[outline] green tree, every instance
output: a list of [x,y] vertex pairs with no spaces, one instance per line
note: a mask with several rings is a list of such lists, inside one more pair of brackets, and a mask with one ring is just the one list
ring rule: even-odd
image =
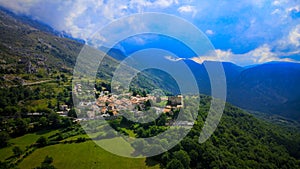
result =
[[12,168],[10,167],[8,162],[4,162],[0,161],[0,169],[5,169]]
[[68,118],[62,118],[62,126],[66,128],[72,126],[72,121]]
[[5,107],[3,111],[4,113],[4,115],[11,116],[18,112],[18,111],[17,107],[13,106],[9,106]]
[[158,120],[157,121],[157,125],[160,126],[165,126],[165,124],[167,121],[167,115],[166,114],[162,114]]
[[0,148],[5,147],[8,145],[8,141],[10,137],[9,138],[9,134],[5,131],[1,131],[3,132],[0,132]]
[[172,160],[167,164],[166,169],[185,169],[181,162],[177,159],[174,159]]
[[13,152],[16,157],[20,157],[21,156],[23,152],[20,147],[16,146],[15,147],[14,146],[12,150]]
[[51,164],[53,162],[53,158],[49,156],[46,156],[43,162],[43,163],[47,164]]
[[71,108],[68,112],[68,116],[70,117],[77,118],[77,116],[75,108]]
[[45,117],[41,117],[39,120],[39,125],[43,128],[47,127],[48,125],[48,119]]
[[15,122],[15,127],[16,127],[14,132],[16,133],[14,134],[21,135],[25,134],[28,130],[28,125],[29,125],[27,121],[25,120],[27,119],[17,118]]
[[198,156],[199,156],[197,151],[195,150],[191,150],[189,154],[189,155],[191,159],[191,166],[196,166],[197,164]]
[[44,160],[41,164],[42,165],[34,169],[57,169],[52,165],[53,161],[53,158],[48,156],[46,156]]
[[167,165],[170,160],[170,156],[169,152],[166,152],[162,155],[161,160],[163,165],[166,166],[167,166]]
[[60,118],[58,114],[54,112],[52,113],[50,113],[48,117],[48,119],[53,127],[55,128],[59,128],[61,124]]
[[36,141],[37,146],[39,147],[43,147],[47,145],[48,143],[48,139],[46,137],[42,136]]
[[191,161],[189,156],[188,153],[182,150],[180,150],[175,152],[174,151],[173,156],[174,158],[179,160],[181,163],[185,168],[189,168],[190,162]]

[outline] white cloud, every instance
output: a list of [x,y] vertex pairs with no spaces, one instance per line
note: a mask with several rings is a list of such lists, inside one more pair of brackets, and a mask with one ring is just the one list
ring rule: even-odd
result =
[[198,63],[203,63],[205,61],[214,61],[229,62],[233,62],[233,60],[234,54],[230,51],[232,50],[224,51],[218,49],[216,50],[212,53],[207,56],[204,56],[194,57],[190,59]]
[[30,8],[34,6],[36,4],[40,2],[40,0],[1,0],[0,3],[0,5],[4,7],[12,10],[17,13],[28,14],[29,14]]
[[266,2],[266,0],[253,0],[249,2],[253,3],[252,4],[260,8],[263,7]]
[[211,30],[206,30],[205,34],[206,33],[208,35],[213,35],[215,33]]
[[78,0],[74,3],[73,4],[70,14],[65,18],[65,26],[69,29],[66,31],[70,32],[71,31],[74,37],[75,36],[81,36],[79,35],[83,32],[82,31],[75,23],[74,25],[74,20],[76,19],[85,12],[88,8],[86,5],[84,5],[82,1]]
[[271,15],[272,13],[272,15],[276,14],[280,14],[281,13],[280,9],[274,9],[276,10],[272,11]]
[[289,0],[276,0],[272,2],[272,5],[275,6],[281,6],[289,2],[287,1]]
[[298,24],[289,31],[288,35],[279,40],[278,41],[275,45],[276,49],[280,51],[287,50],[287,49],[291,51],[290,52],[294,51],[298,51],[300,46],[300,24]]
[[141,37],[135,36],[130,39],[133,40],[134,42],[135,43],[139,45],[143,45],[146,44],[146,39],[145,39]]
[[195,7],[196,6],[186,5],[180,7],[176,10],[182,14],[185,13],[191,13],[193,17],[197,14],[198,11],[197,10]]
[[277,54],[273,53],[268,45],[264,44],[265,45],[261,46],[246,54],[246,57],[251,57],[254,63],[263,63],[277,60],[281,60],[277,57]]
[[134,9],[132,10],[137,10],[137,12],[145,12],[143,11],[147,8],[167,8],[172,6],[173,5],[177,5],[179,3],[178,0],[157,0],[152,2],[147,0],[132,0],[130,1],[129,2],[129,8]]
[[270,46],[266,44],[263,45],[247,53],[243,54],[235,54],[230,50],[224,51],[217,49],[212,55],[208,56],[203,56],[191,58],[191,60],[196,61],[194,62],[202,63],[205,61],[214,61],[227,62],[231,62],[241,66],[244,66],[254,64],[260,64],[273,61],[282,61],[291,62],[295,62],[297,61],[287,58],[281,58],[279,57],[280,55],[271,51]]
[[297,6],[293,6],[286,9],[289,13],[290,12],[294,11],[299,12],[300,11],[300,7],[298,4]]
[[300,24],[298,25],[290,32],[288,37],[290,44],[294,45],[295,47],[299,47],[300,45]]
[[163,8],[170,7],[171,5],[178,4],[178,0],[158,0],[154,2],[154,6],[157,6]]
[[173,62],[183,60],[183,58],[181,58],[170,56],[165,56],[165,59],[172,61],[175,61]]

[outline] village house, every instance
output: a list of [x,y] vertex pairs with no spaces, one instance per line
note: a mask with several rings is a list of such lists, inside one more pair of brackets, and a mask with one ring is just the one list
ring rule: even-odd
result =
[[59,105],[59,110],[62,111],[68,111],[68,105]]
[[174,106],[181,105],[182,105],[182,96],[180,95],[176,96],[169,96],[168,99],[168,105]]

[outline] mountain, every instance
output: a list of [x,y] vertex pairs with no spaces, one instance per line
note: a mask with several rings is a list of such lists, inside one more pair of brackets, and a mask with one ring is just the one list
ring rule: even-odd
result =
[[[63,72],[71,75],[74,66],[76,62],[76,59],[80,53],[84,45],[81,40],[78,40],[74,38],[67,38],[50,27],[42,23],[33,20],[25,16],[19,16],[1,8],[0,9],[0,69],[1,79],[0,84],[4,87],[14,85],[15,81],[18,81],[18,84],[35,82],[35,81],[55,79],[58,72]],[[111,76],[113,66],[117,65],[117,61],[110,57],[104,57],[102,64],[111,66],[106,66],[100,67],[99,72],[103,78],[103,79],[108,80]]]
[[[50,27],[25,17],[21,17],[13,14],[5,10],[0,10],[0,25],[1,29],[0,33],[1,37],[0,42],[0,54],[1,58],[0,70],[7,75],[3,78],[2,84],[11,83],[9,78],[6,78],[8,74],[16,74],[18,71],[36,74],[41,74],[41,72],[62,71],[66,70],[71,73],[77,57],[84,44],[74,40],[60,37],[52,31]],[[294,63],[278,62],[274,62],[248,67],[240,67],[232,63],[224,62],[223,65],[227,81],[227,101],[233,104],[245,109],[280,115],[300,121],[300,91],[299,87],[300,81],[300,64]],[[137,83],[136,86],[153,89],[158,86],[172,93],[178,93],[178,89],[176,85],[174,87],[174,79],[168,75],[158,71],[148,70],[143,77],[136,77],[140,79]],[[127,56],[121,51],[116,49],[112,49],[107,53],[114,58],[107,57],[99,68],[98,77],[109,81],[118,64],[118,60],[122,60]],[[208,75],[204,65],[195,62],[191,60],[185,59],[184,62],[188,65],[195,76],[201,93],[210,95],[210,84]]]
[[[227,82],[227,101],[235,105],[245,109],[259,111],[270,114],[274,114],[300,121],[300,69],[300,63],[282,62],[272,62],[254,66],[252,67],[240,67],[232,63],[222,62]],[[210,95],[210,84],[208,75],[204,66],[205,62],[202,65],[190,60],[184,61],[190,68],[196,77],[201,93]],[[209,65],[213,65],[215,63],[211,61]],[[219,64],[216,61],[215,64]]]
[[[227,101],[246,110],[259,111],[270,114],[278,115],[295,120],[300,121],[300,87],[299,89],[300,81],[300,63],[284,62],[273,62],[257,65],[245,67],[241,67],[229,62],[222,62],[227,83]],[[206,61],[201,64],[189,59],[180,60],[185,63],[190,69],[194,75],[200,90],[200,93],[210,95],[211,87],[209,77],[205,67],[205,63],[211,65],[212,67],[220,62]],[[163,80],[158,84],[165,89],[171,89],[169,84],[175,81]],[[150,72],[149,76],[154,77],[159,77],[159,79],[171,79],[168,77],[163,75],[158,72]],[[174,66],[179,66],[173,61],[169,62]],[[124,58],[124,53],[120,56]],[[116,59],[120,58],[113,55]],[[172,91],[176,91],[173,88]]]
[[[293,120],[300,121],[300,87],[299,89],[300,81],[300,63],[284,62],[271,62],[263,64],[244,67],[239,66],[229,62],[221,62],[226,76],[227,86],[227,101],[237,106],[250,111],[258,111],[272,115],[279,115]],[[185,59],[176,62],[184,62],[190,69],[195,77],[201,93],[203,94],[210,95],[211,89],[210,81],[205,65],[208,64],[213,67],[218,65],[220,62],[209,61],[205,61],[201,64],[189,59]],[[175,84],[176,82],[166,75],[161,72],[155,71],[148,71],[147,76],[153,80],[148,80],[151,84],[154,80],[158,86],[172,93],[179,93],[178,89],[171,84]],[[127,56],[117,49],[111,49],[111,56],[118,60],[122,60]],[[147,85],[142,84],[145,79],[139,79],[136,85],[147,89]],[[168,64],[177,67],[181,65],[173,61],[169,61]]]
[[1,29],[0,34],[1,34],[0,45],[2,56],[7,54],[19,59],[29,58],[34,59],[41,59],[39,60],[47,59],[48,66],[52,66],[57,65],[62,66],[69,66],[74,64],[77,56],[80,51],[82,44],[72,40],[55,36],[49,29],[43,25],[37,23],[33,26],[30,26],[34,24],[28,24],[28,18],[24,21],[20,18],[16,18],[12,15],[6,11],[0,10],[0,25]]
[[71,35],[63,31],[60,31],[56,30],[52,27],[48,25],[47,24],[37,20],[31,17],[26,15],[22,15],[16,14],[0,6],[0,11],[4,12],[6,15],[16,19],[22,21],[22,23],[27,24],[27,25],[42,31],[48,33],[49,33],[62,38],[66,38],[74,40],[80,43],[84,44],[85,41],[84,40],[72,37]]
[[233,103],[236,105],[246,109],[260,111],[273,114],[277,114],[286,117],[300,121],[300,87],[299,89],[300,81],[300,64],[296,63],[282,62],[271,62],[243,70],[239,75],[233,82],[229,87],[229,93],[228,101]]
[[126,58],[126,55],[120,50],[115,48],[109,49],[105,47],[104,48],[103,46],[99,48],[99,50],[107,52],[107,54],[115,59],[120,61]]

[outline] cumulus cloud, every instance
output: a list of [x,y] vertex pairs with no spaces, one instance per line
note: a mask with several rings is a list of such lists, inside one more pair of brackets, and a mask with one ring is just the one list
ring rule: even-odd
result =
[[190,59],[198,63],[203,63],[205,61],[212,61],[229,62],[235,62],[236,59],[238,59],[237,55],[233,54],[231,50],[224,51],[219,49],[216,49],[215,51],[210,54],[206,56],[204,56],[194,57]]
[[187,5],[185,5],[180,7],[176,10],[182,14],[185,13],[191,13],[193,17],[197,14],[197,10],[195,6]]
[[196,62],[201,63],[205,61],[213,61],[226,62],[230,62],[243,66],[255,64],[259,64],[274,61],[297,62],[295,60],[288,58],[280,58],[280,55],[276,53],[272,52],[270,46],[266,44],[263,45],[247,53],[243,54],[234,54],[231,50],[223,51],[219,49],[215,50],[215,52],[210,55],[206,56],[194,57],[190,59]]
[[289,13],[290,12],[294,11],[299,12],[300,11],[300,7],[298,4],[297,6],[293,6],[286,9]]
[[116,0],[86,0],[84,1],[80,0],[58,1],[29,0],[28,0],[4,0],[0,1],[0,5],[17,13],[29,15],[54,27],[55,29],[69,33],[73,36],[79,38],[85,39],[91,35],[96,31],[110,22],[116,19],[133,13],[142,12],[147,9],[164,9],[179,4],[178,0],[158,0],[154,1],[144,0],[132,0],[128,1]]
[[300,24],[296,26],[289,34],[288,38],[290,43],[296,47],[299,47],[300,45]]
[[289,30],[288,34],[279,40],[278,41],[274,46],[274,48],[278,51],[289,51],[291,53],[295,53],[295,51],[299,51],[300,43],[300,24],[299,24]]

